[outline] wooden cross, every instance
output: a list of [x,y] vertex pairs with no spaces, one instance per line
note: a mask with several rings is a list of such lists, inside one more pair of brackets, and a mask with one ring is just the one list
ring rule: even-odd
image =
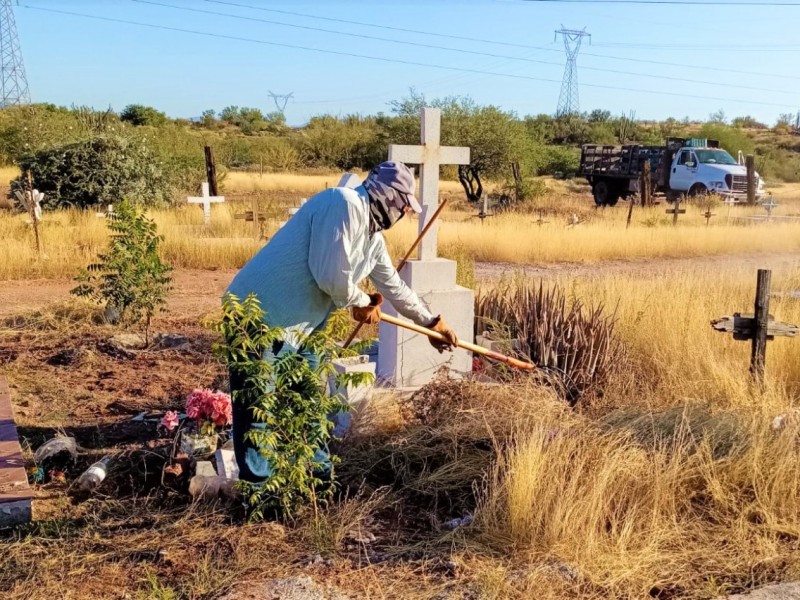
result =
[[[449,147],[440,145],[441,122],[441,110],[437,108],[421,108],[421,145],[389,145],[388,160],[420,165],[420,183],[418,196],[422,207],[419,223],[420,234],[438,208],[439,201],[439,167],[444,164],[470,164],[470,149],[466,147]],[[435,259],[437,255],[437,236],[439,224],[437,221],[430,229],[419,245],[418,259],[423,260]]]
[[779,336],[794,337],[800,332],[800,328],[794,325],[774,321],[769,313],[769,293],[771,278],[771,271],[759,269],[758,274],[754,314],[747,314],[735,313],[731,316],[727,316],[711,321],[711,325],[715,330],[732,333],[734,340],[744,341],[751,340],[752,344],[750,368],[750,373],[757,382],[762,383],[764,379],[766,348],[767,342]]
[[665,210],[667,214],[673,214],[673,226],[677,225],[678,217],[679,214],[685,214],[687,209],[681,209],[680,205],[682,201],[682,197],[678,196],[675,202],[674,208]]
[[703,213],[703,217],[705,217],[707,226],[709,226],[710,222],[710,218],[717,215],[713,213],[712,213],[710,209],[707,209],[705,213]]
[[234,219],[242,219],[246,222],[253,222],[254,236],[257,241],[261,238],[261,231],[259,221],[258,201],[256,197],[253,197],[251,210],[241,213],[237,213],[234,215]]
[[493,215],[488,214],[488,196],[484,196],[482,203],[482,207],[477,215],[472,216],[481,219],[481,223],[483,224],[484,219]]
[[204,181],[201,185],[202,195],[199,197],[188,197],[187,200],[190,203],[199,204],[203,204],[204,222],[206,226],[210,223],[211,213],[211,203],[220,203],[224,202],[224,196],[211,196],[209,193],[209,183]]
[[542,209],[538,209],[537,211],[538,217],[536,221],[535,221],[538,226],[540,226],[544,224],[549,223],[549,221],[544,220],[544,210]]
[[35,238],[37,255],[42,255],[42,250],[40,236],[38,226],[42,218],[42,213],[41,202],[44,198],[44,194],[33,188],[32,176],[29,170],[27,176],[28,189],[24,191],[18,191],[14,193],[22,206],[28,211],[33,229]]

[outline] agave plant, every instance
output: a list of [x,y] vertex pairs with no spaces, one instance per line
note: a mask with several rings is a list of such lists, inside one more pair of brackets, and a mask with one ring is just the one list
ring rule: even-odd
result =
[[543,283],[536,284],[530,281],[519,280],[478,292],[476,299],[477,334],[500,341],[506,340],[509,346],[527,357],[543,371],[558,379],[570,404],[574,406],[587,394],[601,394],[620,349],[614,335],[615,316],[607,314],[602,304],[587,309],[579,299],[569,301],[561,287],[554,285],[546,289]]

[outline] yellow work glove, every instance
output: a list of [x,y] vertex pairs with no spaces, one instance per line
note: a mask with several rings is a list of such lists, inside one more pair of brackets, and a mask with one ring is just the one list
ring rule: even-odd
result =
[[381,316],[380,306],[384,300],[380,293],[370,294],[370,305],[363,307],[353,307],[351,311],[354,319],[359,322],[371,325],[377,324],[380,320]]
[[446,342],[431,338],[429,340],[432,346],[442,354],[445,350],[452,351],[455,346],[457,346],[458,342],[457,336],[455,331],[439,314],[432,322],[427,325],[428,328],[444,336],[448,340]]

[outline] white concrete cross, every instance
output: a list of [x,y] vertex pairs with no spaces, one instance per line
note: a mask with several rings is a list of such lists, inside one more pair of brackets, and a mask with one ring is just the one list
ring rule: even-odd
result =
[[[470,164],[470,147],[452,147],[440,145],[441,119],[441,109],[425,107],[421,111],[421,146],[390,144],[388,160],[420,165],[420,183],[417,195],[423,208],[419,223],[420,233],[437,209],[439,202],[439,166],[445,164]],[[431,228],[419,245],[418,259],[429,260],[437,257],[437,238],[439,223],[435,223]]]
[[201,185],[202,195],[199,197],[188,197],[187,199],[188,203],[203,204],[204,222],[207,226],[210,222],[211,214],[211,203],[220,203],[224,202],[224,196],[210,196],[209,191],[209,186],[208,182],[203,182]]

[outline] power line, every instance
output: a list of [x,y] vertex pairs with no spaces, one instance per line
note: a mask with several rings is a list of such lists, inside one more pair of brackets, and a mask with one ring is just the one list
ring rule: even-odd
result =
[[[242,20],[326,33],[360,39],[367,39],[429,49],[441,50],[465,54],[555,66],[562,66],[559,62],[542,60],[509,55],[505,55],[423,43],[400,40],[301,25],[222,12],[179,6],[151,0],[131,0],[132,2],[215,16],[219,16]],[[786,94],[796,96],[796,92],[769,88],[749,86],[734,83],[716,82],[712,84],[707,81],[670,76],[659,74],[631,72],[607,68],[586,66],[584,70],[666,80],[719,87]]]
[[697,5],[720,6],[754,6],[761,7],[766,6],[785,7],[800,6],[800,2],[776,2],[772,1],[768,2],[742,1],[735,2],[725,1],[707,1],[685,0],[520,0],[526,2],[549,3],[571,3],[612,4],[649,5]]
[[[282,10],[220,0],[204,0],[205,2],[242,8],[319,20],[401,32],[467,41],[471,43],[483,43],[561,53],[561,50],[550,47],[513,43],[490,39],[453,35],[414,29],[402,28],[372,23],[327,17],[306,13]],[[786,79],[796,79],[800,80],[800,76],[792,76],[784,74],[744,71],[736,69],[726,69],[715,66],[703,66],[681,63],[676,63],[614,56],[592,53],[583,53],[583,56],[589,56],[614,60],[671,66],[701,70],[705,70]]]
[[[369,60],[380,62],[430,68],[482,75],[489,75],[522,80],[552,83],[562,83],[558,80],[516,74],[442,65],[406,60],[367,55],[337,50],[324,49],[244,37],[129,20],[34,6],[25,4],[24,8],[51,13],[136,26],[153,29],[191,34],[220,39],[231,40],[270,46]],[[698,99],[786,108],[789,105],[770,102],[745,100],[726,97],[718,97],[686,94],[679,92],[671,92],[664,90],[652,90],[597,84],[582,84],[586,87],[619,91]]]
[[349,19],[340,19],[332,17],[324,17],[313,14],[282,10],[219,0],[203,0],[207,3],[225,5],[256,10],[278,14],[282,14],[339,23],[364,27],[370,27],[387,30],[446,38],[467,41],[471,43],[479,42],[511,47],[531,49],[542,49],[541,47],[509,42],[446,34],[437,32],[431,32],[351,20]]

